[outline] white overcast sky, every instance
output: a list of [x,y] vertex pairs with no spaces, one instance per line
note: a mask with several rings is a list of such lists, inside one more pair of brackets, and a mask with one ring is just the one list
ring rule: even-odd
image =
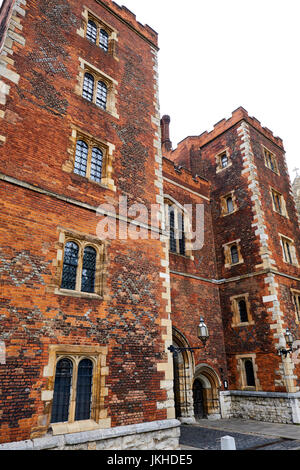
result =
[[123,4],[134,13],[139,21],[150,26],[159,33],[159,66],[161,115],[168,113],[171,117],[171,139],[175,148],[177,143],[189,135],[198,135],[207,130],[211,130],[214,124],[224,118],[229,118],[233,110],[241,106],[258,119],[284,141],[288,165],[292,179],[296,175],[292,171],[296,166],[300,167],[299,129],[300,99],[300,0],[120,0],[116,0],[119,5]]
[[300,108],[300,0],[123,0],[116,1],[119,5],[123,4],[134,13],[139,21],[152,27],[159,35],[159,65],[161,114],[169,114],[171,118],[171,138],[174,149],[178,142],[189,135],[198,135],[207,130],[211,130],[214,124],[224,118],[229,118],[235,109],[242,106],[264,126],[272,130],[274,135],[283,138],[287,161],[292,180],[296,174],[291,171],[296,167],[300,167],[299,122]]

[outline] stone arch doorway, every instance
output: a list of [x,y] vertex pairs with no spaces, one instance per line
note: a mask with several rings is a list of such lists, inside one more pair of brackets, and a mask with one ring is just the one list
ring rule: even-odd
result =
[[[194,370],[194,363],[191,351],[184,351],[173,354],[174,386],[174,390],[175,412],[176,418],[183,422],[189,423],[195,421],[194,416],[193,393],[192,389]],[[186,339],[177,329],[173,328],[173,343],[174,347],[185,348],[190,347]]]
[[221,386],[221,381],[214,369],[205,364],[201,364],[196,367],[193,385],[193,400],[195,419],[201,419],[205,418],[212,419],[221,419],[221,413],[219,395],[219,390]]

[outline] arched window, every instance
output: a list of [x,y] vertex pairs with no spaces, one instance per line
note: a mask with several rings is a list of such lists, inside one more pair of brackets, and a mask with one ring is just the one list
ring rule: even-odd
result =
[[93,102],[94,90],[94,77],[90,73],[86,72],[84,76],[83,89],[82,96],[89,101]]
[[246,378],[246,382],[247,386],[254,386],[255,388],[255,378],[252,360],[248,359],[244,361],[244,363]]
[[82,266],[81,290],[83,292],[93,293],[95,289],[95,277],[97,252],[92,246],[87,246],[84,250]]
[[246,301],[243,299],[238,302],[239,313],[240,315],[240,321],[241,323],[245,323],[248,322],[248,314]]
[[99,80],[97,87],[96,103],[100,108],[104,110],[106,109],[107,99],[107,86],[104,82],[100,81]]
[[78,260],[79,248],[77,244],[73,242],[68,242],[65,246],[62,277],[61,286],[62,289],[75,290],[76,288],[77,268],[78,264]]
[[74,165],[74,172],[82,176],[86,176],[87,165],[88,157],[88,146],[85,141],[79,140],[78,140],[76,144],[75,162]]
[[87,25],[86,36],[92,43],[96,44],[97,38],[97,26],[94,21],[90,20],[89,20]]
[[233,245],[233,247],[232,245],[230,249],[231,255],[231,260],[232,264],[235,264],[239,262],[239,255],[237,245]]
[[109,35],[108,34],[104,29],[100,29],[99,40],[99,44],[100,48],[104,50],[105,52],[109,52],[108,51]]
[[227,208],[227,212],[230,213],[234,211],[234,206],[232,197],[228,197],[226,201]]
[[180,254],[186,256],[188,251],[187,246],[186,240],[188,239],[187,234],[187,219],[186,214],[181,207],[177,206],[175,202],[172,204],[171,200],[165,199],[165,209],[167,229],[169,232],[169,248],[170,252]]
[[58,361],[56,369],[54,391],[52,409],[51,423],[64,422],[68,421],[69,415],[70,396],[71,392],[73,369],[73,365],[71,360],[65,358]]
[[225,153],[223,154],[222,154],[220,158],[221,162],[221,167],[224,168],[228,166],[228,158],[226,153]]
[[102,176],[103,158],[103,154],[102,150],[96,147],[93,147],[92,151],[91,162],[91,166],[90,175],[91,179],[97,182],[101,182]]
[[93,372],[93,364],[91,360],[87,359],[84,359],[79,362],[77,377],[76,400],[75,421],[84,420],[90,419],[91,413],[92,386]]

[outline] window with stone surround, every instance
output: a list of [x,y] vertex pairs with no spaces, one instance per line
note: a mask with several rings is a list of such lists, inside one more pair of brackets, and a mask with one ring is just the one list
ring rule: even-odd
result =
[[257,367],[255,362],[256,354],[249,354],[247,355],[243,355],[237,356],[237,365],[239,374],[239,378],[240,386],[241,390],[259,390],[260,386],[259,381],[257,377]]
[[224,149],[223,151],[219,153],[215,156],[216,162],[216,169],[217,173],[231,166],[232,164],[230,157],[229,149]]
[[232,311],[233,315],[232,324],[233,327],[254,324],[251,313],[249,298],[249,294],[248,293],[244,294],[241,294],[230,298],[231,302]]
[[274,189],[272,187],[271,189],[271,193],[273,208],[273,210],[283,216],[288,217],[286,207],[285,200],[282,194]]
[[78,78],[78,85],[76,85],[76,93],[81,95],[85,100],[96,105],[98,108],[111,114],[118,119],[119,117],[116,110],[116,99],[118,82],[99,69],[94,65],[90,64],[86,60],[79,58],[80,66],[80,70]]
[[222,216],[226,216],[235,212],[238,210],[237,205],[236,198],[233,190],[231,192],[221,197],[221,214]]
[[103,21],[94,14],[87,10],[84,15],[85,15],[85,22],[84,35],[89,41],[97,46],[105,52],[115,57],[116,57],[117,32],[109,25]]
[[57,256],[56,293],[68,295],[102,298],[104,286],[104,276],[106,268],[105,261],[105,248],[104,243],[93,237],[67,231],[61,230],[60,237],[60,241]]
[[181,255],[191,257],[190,242],[191,237],[190,236],[190,223],[188,214],[184,210],[180,205],[168,199],[165,199],[165,206],[166,228],[169,234],[169,251],[172,253]]
[[275,156],[271,151],[264,147],[263,146],[263,151],[265,163],[266,166],[275,173],[278,174],[279,174],[278,166],[277,164],[277,160]]
[[300,323],[300,291],[298,291],[293,289],[291,290],[292,294],[292,299],[295,309],[296,322],[299,323]]
[[66,345],[50,345],[49,363],[44,370],[44,377],[48,377],[48,390],[45,394],[44,401],[47,400],[46,408],[49,415],[48,419],[54,435],[96,429],[100,429],[102,424],[106,428],[108,424],[107,415],[107,411],[104,407],[104,399],[107,394],[107,389],[105,386],[105,378],[108,374],[108,369],[106,365],[107,347],[96,346]]
[[295,245],[293,240],[281,234],[279,234],[280,238],[280,241],[282,249],[283,255],[283,259],[285,263],[297,266],[299,266],[298,263],[296,252]]
[[240,240],[236,240],[234,241],[223,245],[225,261],[225,266],[226,268],[231,267],[235,265],[240,264],[244,262],[241,252]]
[[79,129],[73,128],[71,138],[70,136],[71,144],[68,150],[70,156],[63,166],[63,171],[71,172],[88,179],[89,181],[100,184],[105,187],[114,191],[116,190],[113,179],[113,154],[115,146],[108,142],[101,141],[90,135],[85,133]]

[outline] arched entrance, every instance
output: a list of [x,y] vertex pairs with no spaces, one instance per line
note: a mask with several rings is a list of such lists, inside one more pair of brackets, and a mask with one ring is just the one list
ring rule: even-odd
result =
[[194,411],[194,415],[196,420],[198,419],[202,419],[205,417],[204,412],[204,403],[203,386],[202,382],[198,379],[197,378],[194,382],[193,387],[193,391]]
[[[183,351],[173,355],[174,377],[174,389],[175,411],[176,418],[183,422],[194,422],[193,394],[192,389],[194,366],[192,354],[190,351]],[[173,329],[173,343],[174,347],[185,348],[189,346],[184,336],[175,329]]]
[[219,390],[221,385],[221,381],[215,371],[209,366],[205,364],[201,364],[196,367],[195,374],[195,378],[193,384],[193,389],[194,411],[196,420],[205,418],[212,419],[220,419],[221,417],[219,394]]

